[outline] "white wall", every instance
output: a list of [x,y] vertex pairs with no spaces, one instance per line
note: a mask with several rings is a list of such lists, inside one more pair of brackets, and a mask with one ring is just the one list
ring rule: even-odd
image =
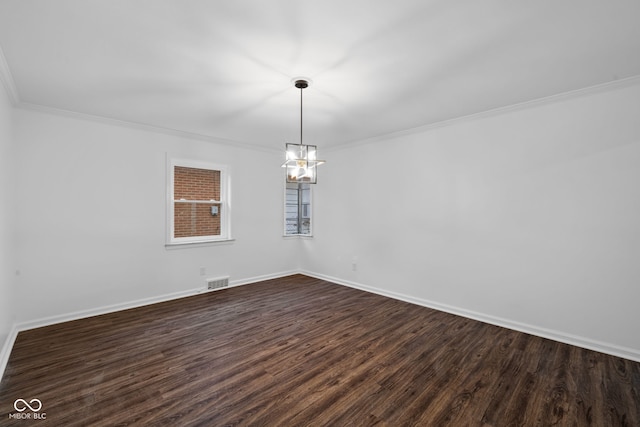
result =
[[[144,299],[204,287],[204,278],[200,274],[200,267],[206,268],[206,278],[228,275],[233,283],[298,270],[298,242],[282,238],[282,176],[280,152],[269,153],[86,120],[27,110],[16,109],[15,133],[18,146],[19,212],[18,228],[20,239],[19,252],[20,286],[14,303],[21,304],[17,321],[25,322]],[[235,243],[176,249],[165,249],[165,156],[167,152],[180,157],[205,160],[230,165],[232,184],[232,231]]]
[[[640,81],[635,81],[456,121],[443,126],[422,129],[323,154],[327,159],[316,193],[315,240],[303,242],[308,250],[303,266],[310,272],[337,280],[452,308],[528,329],[577,338],[576,342],[603,344],[610,350],[621,347],[640,357],[640,308]],[[352,268],[353,257],[357,257],[356,272]]]
[[[17,307],[16,302],[13,298],[13,292],[15,285],[15,229],[14,217],[13,213],[16,207],[14,200],[14,184],[15,186],[13,147],[13,110],[4,86],[0,81],[0,350],[5,343],[14,321],[14,317]],[[0,373],[2,363],[0,361]]]
[[[17,224],[11,222],[5,202],[0,209],[0,231],[18,230],[19,238],[3,236],[0,333],[5,334],[10,321],[24,322],[179,292],[203,286],[200,267],[207,268],[207,278],[228,274],[234,282],[299,270],[425,302],[545,331],[640,352],[639,324],[640,234],[640,83],[634,83],[464,120],[368,142],[340,150],[322,151],[329,162],[322,167],[315,193],[314,239],[282,239],[282,177],[280,153],[266,153],[147,131],[21,109],[12,112],[6,97],[0,105],[2,170],[17,173]],[[232,169],[233,234],[237,240],[231,244],[172,250],[165,249],[165,153],[229,164]],[[352,270],[353,257],[357,257],[357,271]],[[13,296],[11,282],[18,286]],[[3,197],[10,187],[2,186]]]

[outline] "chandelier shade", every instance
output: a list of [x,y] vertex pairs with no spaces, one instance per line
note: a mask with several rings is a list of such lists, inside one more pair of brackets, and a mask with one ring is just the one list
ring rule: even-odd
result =
[[286,162],[281,166],[286,167],[286,181],[293,183],[300,182],[313,184],[317,183],[317,166],[326,162],[317,159],[317,147],[314,145],[292,144],[286,143]]

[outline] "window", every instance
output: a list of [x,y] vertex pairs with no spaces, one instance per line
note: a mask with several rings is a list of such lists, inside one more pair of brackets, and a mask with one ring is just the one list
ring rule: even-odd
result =
[[311,185],[303,183],[286,183],[285,196],[285,235],[312,235],[311,219],[312,217],[311,200]]
[[230,209],[228,189],[229,179],[227,168],[224,166],[201,162],[185,160],[171,159],[168,165],[168,188],[167,192],[168,244],[175,244],[230,240]]

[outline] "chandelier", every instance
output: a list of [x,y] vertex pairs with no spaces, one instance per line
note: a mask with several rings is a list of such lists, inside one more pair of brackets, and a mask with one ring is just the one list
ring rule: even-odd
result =
[[303,90],[309,86],[309,81],[305,79],[296,79],[293,85],[300,90],[300,144],[286,143],[286,160],[282,165],[286,170],[286,182],[293,183],[302,183],[317,184],[317,166],[326,162],[317,158],[317,145],[303,145]]

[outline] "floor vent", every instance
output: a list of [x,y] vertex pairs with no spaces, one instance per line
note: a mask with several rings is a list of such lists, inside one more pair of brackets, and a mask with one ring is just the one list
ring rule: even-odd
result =
[[228,277],[224,277],[222,278],[206,279],[207,285],[207,289],[209,290],[213,290],[223,288],[225,288],[229,286],[229,279]]

